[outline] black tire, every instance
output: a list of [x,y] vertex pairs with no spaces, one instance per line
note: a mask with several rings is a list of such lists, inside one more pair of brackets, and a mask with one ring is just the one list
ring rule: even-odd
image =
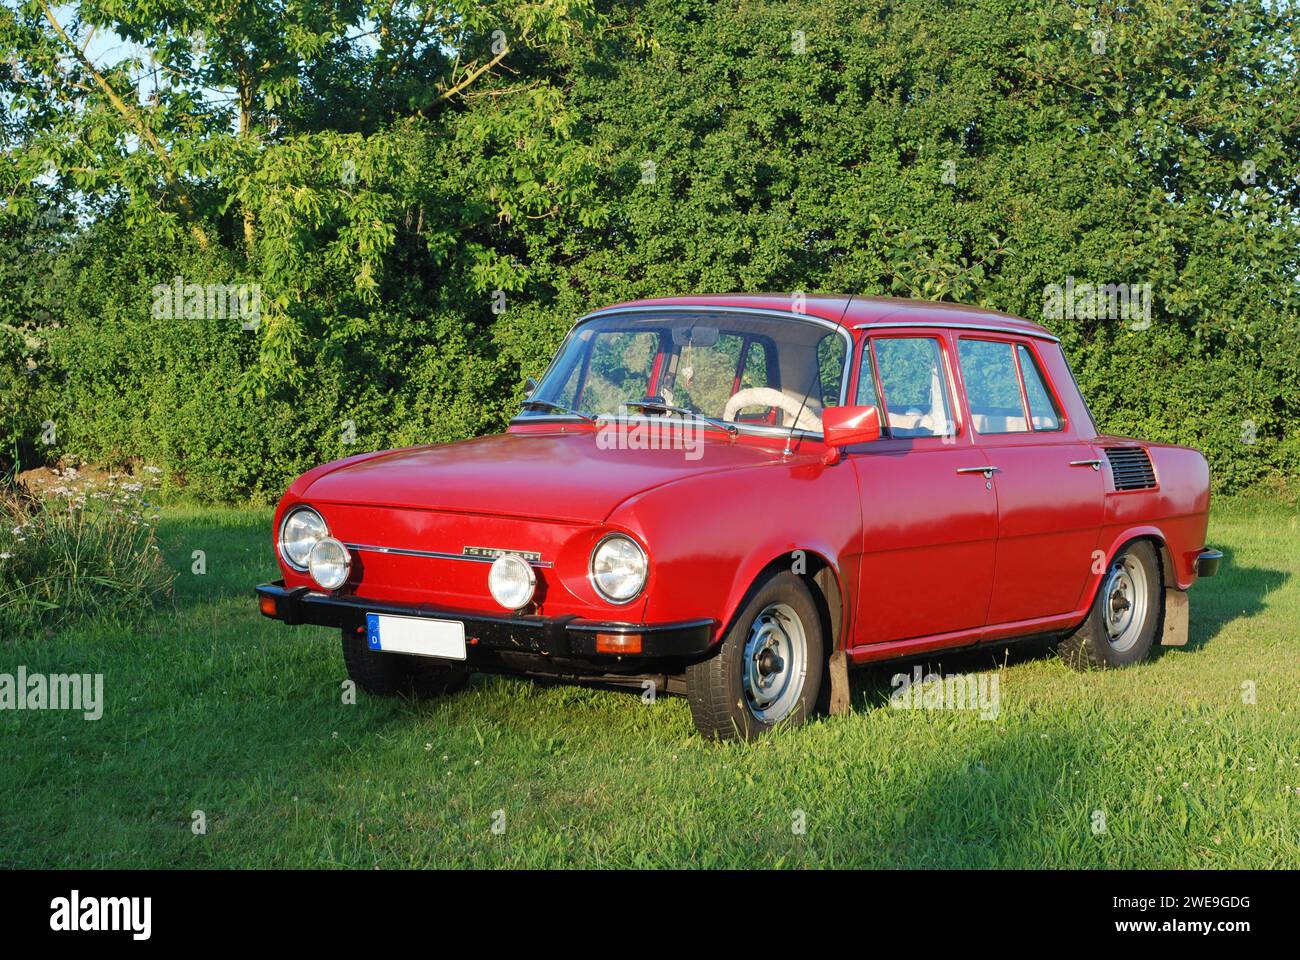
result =
[[[1108,566],[1099,586],[1088,617],[1074,633],[1059,642],[1057,649],[1063,660],[1076,669],[1108,669],[1129,666],[1147,659],[1162,625],[1164,598],[1162,565],[1154,545],[1148,541],[1137,541],[1122,549]],[[1131,636],[1128,630],[1114,639],[1107,620],[1112,611],[1123,617],[1124,589],[1133,590],[1140,586],[1146,592],[1140,620],[1131,620]],[[1118,565],[1127,565],[1129,584],[1121,586],[1118,596],[1107,589]]]
[[369,648],[366,635],[345,628],[342,632],[342,648],[344,660],[349,676],[362,691],[373,696],[404,696],[427,698],[457,692],[468,683],[470,671],[463,666],[432,658],[402,654],[377,652]]
[[[782,571],[771,575],[757,584],[741,607],[715,655],[687,668],[687,693],[695,726],[704,737],[715,740],[738,739],[753,740],[779,725],[798,725],[816,713],[822,702],[821,689],[826,675],[822,623],[819,609],[807,585],[793,573]],[[798,618],[804,640],[802,685],[790,688],[788,709],[774,720],[765,719],[747,690],[745,657],[746,646],[761,615],[767,615],[767,624],[782,623],[791,611]],[[797,672],[792,666],[789,680],[778,676],[786,666],[778,656],[766,675],[783,684],[792,682]],[[792,637],[793,625],[777,634]],[[789,658],[797,662],[798,655]]]

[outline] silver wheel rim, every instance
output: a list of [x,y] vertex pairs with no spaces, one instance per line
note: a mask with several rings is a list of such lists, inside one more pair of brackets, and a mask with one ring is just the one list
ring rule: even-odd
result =
[[1147,578],[1142,563],[1130,555],[1119,558],[1110,568],[1102,589],[1103,605],[1102,613],[1110,646],[1117,652],[1126,652],[1136,644],[1146,622],[1149,599]]
[[743,686],[748,709],[757,720],[767,724],[776,723],[791,713],[801,696],[807,670],[807,638],[801,619],[787,603],[773,603],[766,606],[754,620],[744,649],[743,670]]

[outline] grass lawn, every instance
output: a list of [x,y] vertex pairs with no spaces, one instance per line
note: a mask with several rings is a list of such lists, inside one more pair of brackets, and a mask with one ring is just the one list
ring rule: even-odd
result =
[[[0,865],[38,867],[864,866],[871,867],[1300,867],[1300,533],[1297,507],[1257,498],[1216,502],[1210,540],[1227,554],[1221,574],[1192,590],[1192,643],[1125,672],[1078,674],[1041,650],[945,656],[942,671],[996,671],[1002,704],[996,720],[969,712],[890,709],[888,676],[911,665],[854,675],[854,713],[775,735],[756,745],[711,745],[695,735],[685,700],[667,697],[647,705],[634,693],[541,685],[481,675],[459,696],[424,703],[340,698],[344,671],[336,632],[267,622],[256,613],[251,587],[276,573],[269,546],[269,511],[175,507],[166,510],[160,532],[168,559],[180,573],[173,605],[130,625],[87,622],[46,637],[0,638],[0,672],[103,673],[106,707],[98,722],[67,712],[0,711]],[[190,573],[194,550],[206,551],[207,574]],[[206,815],[205,835],[190,828],[197,809]],[[1254,682],[1256,703],[1242,702],[1246,682]]]

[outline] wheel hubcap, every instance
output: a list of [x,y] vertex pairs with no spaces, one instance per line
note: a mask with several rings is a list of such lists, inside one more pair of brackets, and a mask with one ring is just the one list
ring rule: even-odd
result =
[[1102,611],[1110,645],[1118,652],[1123,652],[1133,647],[1140,636],[1147,617],[1148,601],[1147,579],[1141,564],[1131,556],[1123,556],[1110,567],[1103,588],[1104,607]]
[[748,708],[756,719],[769,724],[779,721],[792,711],[802,692],[807,668],[807,639],[802,622],[793,609],[785,603],[773,603],[764,608],[753,622],[744,650],[744,691]]

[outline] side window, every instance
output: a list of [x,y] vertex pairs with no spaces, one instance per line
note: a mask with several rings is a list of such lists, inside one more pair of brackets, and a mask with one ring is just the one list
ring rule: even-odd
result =
[[1029,427],[1020,392],[1012,343],[964,339],[958,341],[958,354],[974,430],[982,434],[1027,432]]
[[877,338],[873,342],[889,433],[895,437],[947,436],[954,431],[945,383],[942,353],[938,341],[931,337]]
[[1016,348],[1026,395],[1028,401],[1033,429],[1037,431],[1052,431],[1061,429],[1060,412],[1048,388],[1042,371],[1030,350],[1022,344],[1018,344]]

